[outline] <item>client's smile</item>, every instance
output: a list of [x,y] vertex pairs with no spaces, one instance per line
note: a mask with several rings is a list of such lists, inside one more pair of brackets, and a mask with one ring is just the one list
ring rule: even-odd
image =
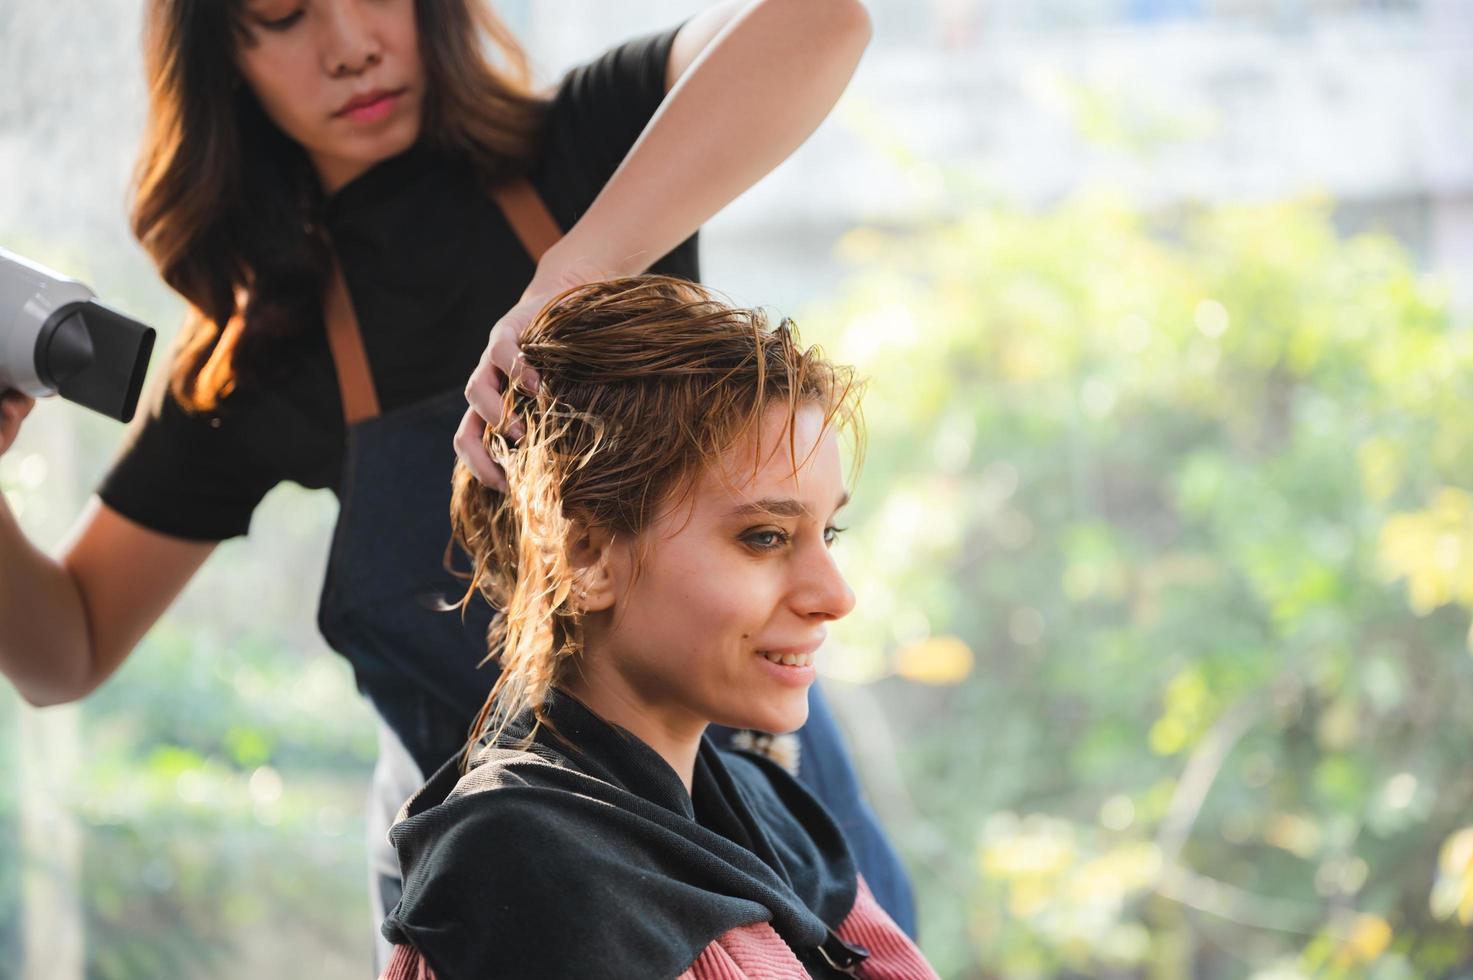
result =
[[769,651],[758,651],[763,657],[773,663],[785,666],[797,666],[802,667],[811,666],[815,656],[814,652],[794,653],[780,653]]

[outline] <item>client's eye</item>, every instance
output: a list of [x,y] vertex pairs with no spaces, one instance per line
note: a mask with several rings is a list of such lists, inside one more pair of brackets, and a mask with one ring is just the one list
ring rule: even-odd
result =
[[847,528],[833,526],[825,527],[824,536],[825,544],[832,545],[837,539],[839,535],[845,532]]
[[757,551],[769,551],[776,550],[786,545],[789,539],[788,533],[780,529],[757,529],[745,533],[742,538],[743,542]]

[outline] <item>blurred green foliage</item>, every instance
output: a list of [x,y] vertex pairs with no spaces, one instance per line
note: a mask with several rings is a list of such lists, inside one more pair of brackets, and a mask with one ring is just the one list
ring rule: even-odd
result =
[[[314,976],[365,976],[372,970],[363,801],[376,748],[371,712],[354,690],[349,670],[337,657],[300,654],[267,629],[226,642],[213,631],[166,618],[130,660],[127,681],[107,685],[83,705],[80,738],[84,753],[76,782],[63,802],[81,828],[81,881],[87,976],[99,980],[166,977],[296,976],[310,960]],[[19,946],[19,864],[0,860],[0,936],[10,950]],[[9,832],[16,816],[15,779],[0,786],[0,826]],[[0,725],[13,728],[15,698],[0,698]],[[0,966],[1,977],[18,965],[10,961]]]
[[[1473,531],[1473,336],[1389,237],[1339,237],[1324,202],[1188,209],[1146,217],[1115,201],[1080,198],[1039,215],[985,205],[911,235],[856,230],[842,245],[856,272],[832,303],[805,318],[806,332],[871,377],[869,451],[842,560],[861,598],[832,666],[881,700],[900,748],[903,782],[876,792],[918,876],[926,950],[947,978],[1095,976],[1129,978],[1437,977],[1473,973],[1473,769],[1468,768]],[[250,628],[252,594],[281,576],[264,553],[230,551],[211,565],[246,605],[218,628],[205,616],[170,617],[82,712],[82,768],[68,805],[81,825],[89,977],[295,975],[307,956],[317,976],[362,976],[369,961],[362,799],[374,751],[371,717],[337,658],[302,654],[279,623]],[[0,859],[0,948],[14,948],[20,929],[20,867]],[[5,488],[36,508],[46,502],[18,456]],[[15,839],[17,782],[1,780],[0,831]],[[15,699],[0,696],[0,727],[15,728]]]
[[1149,217],[1106,197],[1074,199],[1039,215],[985,205],[912,235],[856,230],[841,248],[856,270],[837,300],[805,318],[806,334],[870,376],[868,455],[842,560],[860,597],[833,667],[881,698],[901,749],[905,792],[879,800],[919,875],[924,945],[945,977],[1438,977],[1473,972],[1473,767],[1473,660],[1468,647],[1473,568],[1473,332],[1453,322],[1444,297],[1389,236],[1338,236],[1325,201],[1187,208]]

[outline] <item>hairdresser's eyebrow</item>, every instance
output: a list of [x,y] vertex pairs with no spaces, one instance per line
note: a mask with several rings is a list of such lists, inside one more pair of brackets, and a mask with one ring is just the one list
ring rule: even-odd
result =
[[[796,499],[790,498],[766,498],[737,506],[730,512],[733,517],[766,516],[792,518],[801,517],[809,513],[808,508]],[[836,512],[850,502],[850,495],[846,490],[833,508]]]

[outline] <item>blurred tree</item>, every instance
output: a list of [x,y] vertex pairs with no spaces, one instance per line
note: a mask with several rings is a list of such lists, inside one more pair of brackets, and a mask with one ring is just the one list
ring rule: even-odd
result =
[[842,245],[857,271],[836,300],[806,317],[807,333],[871,376],[869,449],[844,562],[861,600],[840,629],[839,675],[876,684],[899,738],[910,799],[898,831],[921,877],[924,943],[946,977],[1436,977],[1473,964],[1473,771],[1468,767],[1473,689],[1473,496],[1473,333],[1453,326],[1444,298],[1389,236],[1337,237],[1325,201],[1191,208],[1149,218],[1109,198],[1081,198],[1039,215],[985,205],[912,235],[855,230]]

